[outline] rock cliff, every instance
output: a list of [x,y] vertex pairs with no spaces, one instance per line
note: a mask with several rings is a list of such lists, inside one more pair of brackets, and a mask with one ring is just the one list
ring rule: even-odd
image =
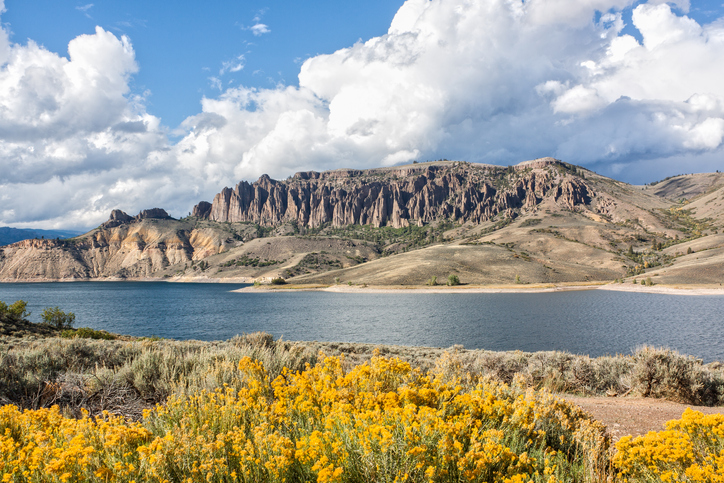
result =
[[324,172],[301,172],[284,181],[276,181],[264,175],[252,184],[242,180],[234,189],[225,188],[215,196],[213,203],[201,202],[193,208],[193,216],[220,222],[251,222],[266,226],[272,226],[292,221],[303,226],[316,227],[329,223],[333,226],[362,225],[402,227],[449,219],[464,222],[483,223],[502,213],[512,217],[517,209],[534,207],[547,196],[571,210],[577,205],[591,203],[591,187],[579,178],[567,175],[566,165],[552,158],[543,158],[507,168],[458,162],[421,163],[403,167],[366,170],[339,170]]
[[162,209],[143,210],[134,218],[119,210],[113,210],[109,220],[96,229],[78,238],[66,240],[30,239],[0,248],[0,280],[51,280],[105,278],[141,278],[158,276],[167,267],[188,264],[219,253],[239,244],[228,232],[210,227],[198,226],[173,219]]

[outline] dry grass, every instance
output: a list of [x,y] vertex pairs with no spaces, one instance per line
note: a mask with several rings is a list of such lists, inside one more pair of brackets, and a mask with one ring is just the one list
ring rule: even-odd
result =
[[701,361],[667,349],[641,348],[632,355],[593,358],[560,352],[494,352],[478,350],[466,350],[459,346],[445,349],[364,344],[274,341],[270,334],[256,333],[218,342],[155,340],[120,340],[0,338],[0,404],[13,403],[25,408],[49,407],[57,403],[70,414],[80,414],[81,407],[96,415],[105,409],[137,419],[143,409],[164,401],[171,395],[186,395],[197,391],[239,385],[236,369],[240,360],[247,356],[261,361],[274,379],[284,367],[297,371],[317,362],[320,353],[344,356],[344,365],[349,368],[370,360],[374,354],[398,358],[424,370],[436,369],[464,375],[470,382],[487,378],[510,383],[516,378],[528,386],[579,395],[639,395],[663,398],[698,405],[724,405],[724,372],[718,363],[703,365]]

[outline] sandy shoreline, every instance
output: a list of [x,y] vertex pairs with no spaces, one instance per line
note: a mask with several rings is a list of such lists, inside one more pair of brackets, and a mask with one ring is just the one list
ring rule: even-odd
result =
[[724,285],[717,288],[709,286],[661,285],[648,286],[628,284],[619,284],[613,283],[599,287],[600,290],[648,293],[679,295],[694,295],[698,296],[705,295],[724,295]]
[[668,286],[653,286],[649,287],[641,285],[607,283],[609,284],[576,284],[564,285],[540,284],[522,287],[518,286],[479,286],[475,285],[448,287],[444,286],[435,287],[423,286],[380,286],[334,285],[330,286],[320,285],[292,285],[272,287],[268,285],[263,285],[259,287],[247,287],[232,291],[242,293],[251,293],[295,291],[316,291],[336,293],[407,294],[442,294],[475,293],[547,293],[567,291],[598,290],[679,295],[724,295],[724,288]]
[[[463,285],[452,287],[442,285],[433,287],[423,285],[413,286],[396,286],[328,285],[316,284],[302,285],[290,284],[279,286],[273,286],[266,284],[257,287],[251,286],[233,290],[231,292],[250,293],[265,293],[289,291],[319,291],[335,293],[362,293],[381,294],[385,293],[406,294],[445,294],[468,293],[547,293],[567,291],[598,290],[676,295],[703,296],[724,295],[724,285],[661,285],[647,286],[629,283],[595,282],[582,283],[506,285]],[[69,279],[51,280],[47,279],[27,280],[0,280],[0,283],[93,282],[156,282],[179,283],[217,283],[228,284],[253,283],[253,279],[245,277],[223,278],[191,277],[178,277],[165,279],[149,278],[125,279],[110,278],[104,279]]]

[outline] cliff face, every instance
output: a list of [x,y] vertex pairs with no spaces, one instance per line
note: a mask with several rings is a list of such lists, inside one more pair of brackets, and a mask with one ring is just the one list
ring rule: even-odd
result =
[[190,263],[220,253],[237,244],[235,240],[229,238],[229,233],[211,228],[198,227],[170,218],[164,210],[143,210],[137,217],[131,217],[116,209],[110,219],[98,228],[81,237],[69,240],[26,240],[0,248],[0,280],[49,280],[107,278],[140,278],[157,276],[164,268],[174,265]]
[[402,227],[452,218],[460,222],[484,223],[502,212],[515,217],[513,209],[537,206],[543,198],[550,197],[569,209],[590,202],[591,188],[579,178],[565,175],[564,165],[553,158],[543,158],[510,168],[454,162],[428,163],[398,168],[366,170],[340,170],[321,173],[303,171],[284,181],[275,181],[264,175],[252,184],[242,180],[234,189],[225,188],[215,196],[213,203],[203,202],[194,207],[193,216],[220,222],[252,222],[268,226],[286,222],[295,222],[304,226],[317,227],[327,223],[337,226],[356,224],[363,225]]

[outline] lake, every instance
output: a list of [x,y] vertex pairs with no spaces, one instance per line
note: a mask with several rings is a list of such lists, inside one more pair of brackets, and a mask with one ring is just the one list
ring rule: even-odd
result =
[[310,340],[444,347],[460,344],[469,349],[537,351],[558,350],[594,356],[630,352],[640,345],[666,346],[707,361],[724,361],[724,296],[685,296],[593,290],[548,293],[448,294],[360,294],[316,292],[234,293],[230,291],[247,285],[234,284],[142,282],[74,282],[70,283],[0,283],[0,299],[8,304],[20,299],[28,302],[32,321],[39,321],[44,307],[56,306],[76,314],[76,327],[87,327],[136,336],[155,336],[178,339],[220,340],[244,333],[264,331],[287,340]]

